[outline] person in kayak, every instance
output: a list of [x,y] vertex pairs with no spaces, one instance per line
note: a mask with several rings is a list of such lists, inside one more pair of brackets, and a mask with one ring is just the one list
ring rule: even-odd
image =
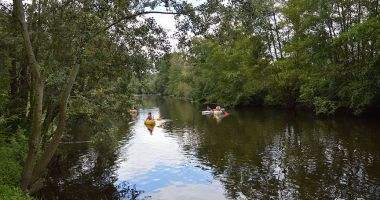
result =
[[134,105],[133,107],[132,105],[132,109],[129,110],[129,112],[132,116],[133,115],[137,114],[137,110]]
[[153,118],[151,112],[149,112],[147,117],[146,120],[153,120]]

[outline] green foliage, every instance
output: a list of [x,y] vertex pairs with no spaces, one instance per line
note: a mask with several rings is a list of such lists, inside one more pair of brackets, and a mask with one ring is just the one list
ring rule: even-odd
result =
[[25,133],[23,129],[18,129],[16,133],[12,136],[8,136],[3,134],[0,134],[0,188],[0,199],[12,199],[19,200],[34,199],[22,193],[18,187],[20,184],[20,179],[22,170],[22,166],[27,149],[27,138],[25,137]]
[[375,101],[375,97],[379,95],[379,89],[380,89],[379,85],[375,85],[372,81],[368,80],[365,80],[361,81],[357,81],[349,83],[349,84],[342,89],[339,93],[343,100],[344,99],[347,106],[353,110],[355,114],[361,114],[366,109],[371,106],[372,106]]
[[337,107],[336,103],[327,99],[328,98],[315,97],[313,102],[313,106],[314,104],[316,114],[328,114],[326,115],[334,114],[337,108]]
[[2,158],[0,161],[0,184],[5,184],[9,185],[18,186],[22,169],[22,164],[24,160],[24,156],[27,149],[27,140],[24,132],[22,129],[18,129],[17,133],[13,136],[0,135],[0,157]]
[[[20,15],[16,10],[18,3],[22,4],[22,1],[14,1],[15,5],[7,1],[0,3],[0,105],[0,125],[1,143],[0,153],[2,160],[0,164],[0,184],[18,185],[21,169],[19,162],[23,161],[25,152],[23,141],[15,131],[21,127],[29,130],[37,124],[42,124],[42,132],[38,128],[34,129],[30,139],[31,143],[40,142],[38,138],[42,137],[41,144],[35,144],[39,147],[43,147],[46,141],[50,140],[55,128],[59,131],[66,129],[57,125],[63,123],[67,110],[70,117],[77,119],[81,116],[89,117],[95,120],[100,112],[120,112],[126,114],[130,107],[134,104],[133,95],[138,89],[134,88],[133,80],[141,81],[149,75],[158,61],[169,49],[166,32],[147,14],[165,1],[93,1],[78,1],[37,1],[25,2],[25,17],[21,13],[24,9],[20,9]],[[33,166],[40,161],[33,151],[28,153],[33,160],[30,167],[28,163],[25,168],[33,171]],[[186,4],[180,5],[175,2],[170,2],[174,9],[183,12],[185,8],[190,9],[190,5]],[[40,107],[35,98],[40,97],[44,100],[40,109],[35,109],[31,106]],[[29,34],[30,39],[22,38],[22,33]],[[43,86],[43,92],[38,92],[37,85]],[[36,152],[43,153],[43,149],[37,149]],[[58,145],[60,137],[55,137]],[[29,179],[24,175],[23,180]],[[76,75],[77,68],[80,72]],[[30,186],[27,181],[26,187]]]
[[[145,8],[153,9],[163,3],[163,1],[146,1],[142,4],[134,1],[113,2],[100,0],[102,1],[50,2],[46,3],[36,2],[26,8],[26,20],[31,33],[31,42],[44,79],[44,106],[49,107],[57,105],[74,64],[80,64],[80,69],[72,92],[73,98],[69,100],[69,114],[74,115],[82,115],[93,116],[102,109],[127,111],[133,103],[133,93],[138,90],[132,81],[137,80],[143,82],[155,64],[169,49],[166,32],[159,26],[152,17],[147,17],[140,21],[132,15],[145,11]],[[26,69],[26,74],[21,74],[22,66],[28,67],[19,24],[12,14],[13,5],[9,3],[0,3],[0,43],[1,47],[0,54],[0,74],[0,113],[16,114],[26,122],[31,118],[24,113],[31,113],[30,106],[24,102],[31,100],[32,89],[32,74],[30,69]],[[16,108],[22,107],[26,111],[22,113],[9,107],[10,103]],[[109,25],[122,17],[127,17],[110,26]],[[174,9],[183,9],[173,2]],[[22,99],[23,105],[16,99],[19,95]],[[16,94],[10,94],[13,85]]]
[[198,14],[189,16],[177,24],[182,32],[192,31],[196,36],[191,39],[182,38],[182,45],[186,45],[189,50],[181,56],[188,58],[186,65],[192,65],[193,72],[184,80],[180,62],[167,64],[160,72],[158,76],[164,80],[158,80],[156,88],[166,88],[167,94],[183,96],[184,92],[176,93],[183,82],[187,84],[186,88],[192,88],[190,94],[192,99],[207,103],[215,103],[234,106],[240,104],[260,104],[293,108],[300,104],[314,109],[316,114],[329,115],[334,113],[340,108],[348,108],[355,114],[360,114],[364,112],[379,108],[380,98],[380,90],[379,83],[380,77],[379,62],[380,42],[380,27],[379,12],[374,7],[379,7],[378,3],[367,1],[342,1],[338,0],[324,1],[291,0],[287,1],[249,1],[233,0],[226,3],[210,1],[196,8]]
[[155,84],[166,84],[166,94],[188,98],[209,103],[216,102],[225,105],[235,105],[244,101],[249,101],[255,95],[260,95],[263,85],[256,80],[249,79],[250,76],[255,76],[262,79],[262,73],[255,74],[267,61],[260,56],[262,46],[258,38],[251,38],[243,37],[230,43],[227,48],[211,40],[207,40],[193,39],[194,46],[191,51],[191,56],[186,56],[183,54],[175,53],[171,54],[171,58],[165,69],[159,72],[158,77],[167,77],[166,83],[161,80]]
[[4,112],[6,107],[9,103],[9,81],[10,83],[9,76],[7,68],[8,70],[9,63],[7,63],[7,58],[5,55],[1,55],[1,51],[0,53],[0,57],[5,58],[3,61],[3,58],[0,62],[0,75],[1,73],[0,80],[0,112],[2,113]]
[[0,64],[0,113],[4,113],[6,112],[6,108],[9,104],[10,96],[9,97],[10,89],[10,80],[11,78],[9,72],[10,72],[11,62],[11,58],[9,50],[12,42],[14,40],[10,36],[7,30],[7,26],[3,25],[3,24],[7,24],[8,20],[8,13],[0,7],[0,25],[1,23],[0,30]]
[[191,99],[193,89],[191,85],[193,76],[193,68],[184,54],[178,53],[173,53],[163,58],[160,63],[158,68],[160,73],[155,74],[153,83],[155,90],[154,92],[167,95],[172,95],[178,97],[182,97],[187,99]]
[[4,185],[0,184],[0,199],[13,200],[31,200],[35,199],[27,195],[22,193],[22,192],[19,188],[12,186],[8,185]]
[[156,74],[154,84],[154,92],[158,93],[159,94],[166,94],[166,91],[165,91],[168,86],[167,87],[169,76],[169,66],[170,64],[168,63],[169,57],[168,55],[161,59],[158,65],[158,69],[159,73]]
[[75,116],[84,116],[96,118],[100,112],[101,113],[105,111],[112,112],[117,112],[127,114],[130,108],[134,103],[133,96],[134,92],[130,85],[129,80],[122,77],[120,77],[112,82],[106,81],[101,80],[102,84],[96,85],[90,87],[85,91],[79,92],[78,90],[70,102],[69,110],[69,114],[74,117]]

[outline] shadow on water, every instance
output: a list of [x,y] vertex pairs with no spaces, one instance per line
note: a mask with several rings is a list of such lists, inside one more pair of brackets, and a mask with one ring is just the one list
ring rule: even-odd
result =
[[[319,119],[307,114],[263,109],[241,110],[231,110],[231,114],[219,123],[211,116],[202,116],[199,108],[187,102],[175,99],[150,96],[142,96],[140,113],[135,120],[108,118],[95,122],[78,121],[71,126],[68,141],[92,141],[85,143],[62,144],[54,162],[49,167],[49,181],[40,196],[46,199],[132,199],[136,198],[169,199],[208,199],[212,198],[239,199],[333,199],[337,198],[352,199],[360,198],[373,199],[380,199],[380,141],[379,124],[375,121],[341,117],[334,119]],[[152,136],[142,124],[147,112],[151,112],[164,119],[161,126],[154,127]],[[202,193],[198,197],[193,193]]]
[[121,141],[128,140],[129,135],[124,134],[129,128],[129,124],[113,118],[105,114],[106,115],[96,120],[79,119],[71,122],[71,129],[63,140],[52,162],[49,166],[49,170],[47,184],[45,188],[39,192],[38,196],[42,199],[68,199],[72,200],[77,199],[136,199],[143,191],[136,188],[136,186],[124,181],[116,184],[117,178],[115,172],[119,145]]

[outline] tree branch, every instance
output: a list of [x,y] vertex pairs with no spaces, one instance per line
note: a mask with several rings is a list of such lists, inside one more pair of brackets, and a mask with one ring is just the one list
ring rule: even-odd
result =
[[181,12],[171,12],[153,11],[141,11],[143,12],[138,12],[130,15],[124,16],[118,19],[101,30],[94,34],[95,35],[91,38],[94,38],[101,33],[108,30],[109,29],[115,25],[119,23],[124,20],[129,20],[133,18],[137,17],[141,15],[150,14],[169,14],[173,15],[180,14],[185,14]]

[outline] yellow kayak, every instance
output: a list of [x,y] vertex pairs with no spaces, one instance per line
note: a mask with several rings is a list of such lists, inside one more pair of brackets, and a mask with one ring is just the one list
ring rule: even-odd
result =
[[146,125],[155,125],[155,120],[147,120],[143,123]]
[[146,126],[150,133],[152,133],[153,129],[154,129],[155,125],[147,125],[146,123],[145,127]]

